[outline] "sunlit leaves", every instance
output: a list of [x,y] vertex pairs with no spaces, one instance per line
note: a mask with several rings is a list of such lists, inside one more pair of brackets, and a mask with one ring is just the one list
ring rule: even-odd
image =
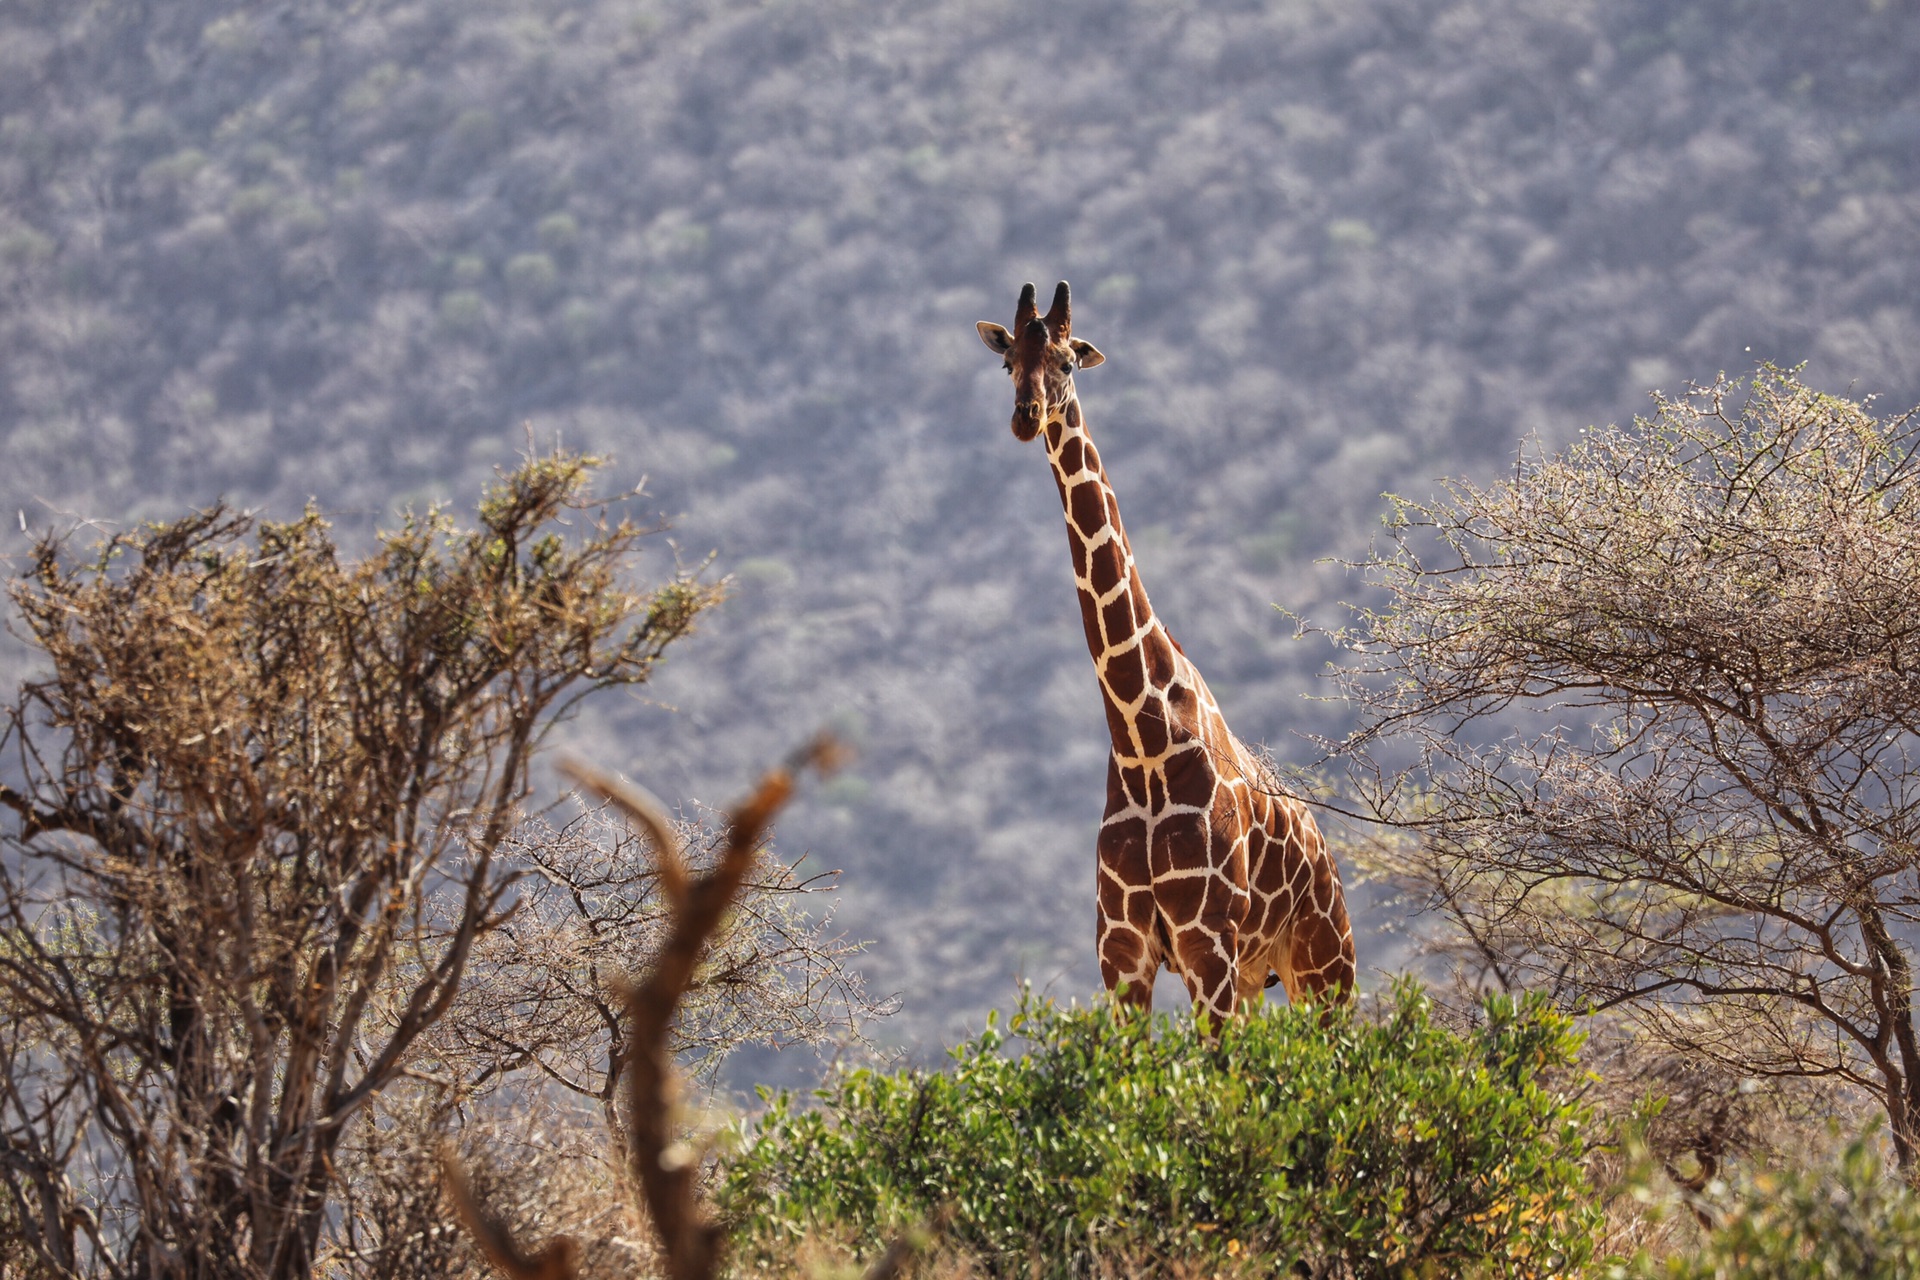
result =
[[992,1025],[941,1073],[856,1071],[830,1086],[811,1110],[779,1097],[727,1170],[724,1198],[741,1225],[742,1248],[769,1261],[809,1234],[869,1250],[901,1226],[952,1207],[951,1238],[997,1274],[1077,1274],[1093,1266],[1257,1258],[1281,1271],[1298,1259],[1335,1275],[1457,1274],[1497,1259],[1510,1276],[1559,1274],[1589,1257],[1594,1219],[1580,1170],[1585,1112],[1551,1083],[1577,1045],[1564,1020],[1535,1003],[1490,1002],[1476,1031],[1460,1036],[1435,1026],[1424,994],[1405,984],[1383,1000],[1376,1020],[1312,1008],[1273,1008],[1227,1026],[1216,1044],[1191,1019],[1118,1021],[1107,1007],[1080,1011],[1026,998],[1009,1023],[1007,1040]]

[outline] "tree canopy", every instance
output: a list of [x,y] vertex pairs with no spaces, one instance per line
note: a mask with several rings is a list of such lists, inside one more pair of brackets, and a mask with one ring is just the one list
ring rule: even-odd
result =
[[263,521],[225,506],[115,535],[76,561],[64,537],[46,536],[11,594],[47,670],[22,686],[0,722],[12,782],[0,788],[0,1134],[0,1218],[12,1227],[8,1243],[58,1273],[289,1277],[310,1273],[340,1168],[336,1153],[358,1117],[410,1067],[428,1033],[452,1008],[476,942],[503,921],[513,881],[494,856],[518,818],[532,753],[552,723],[586,692],[641,682],[719,593],[689,576],[646,589],[629,583],[626,562],[646,529],[609,517],[588,491],[593,460],[562,453],[530,459],[490,488],[468,530],[439,510],[408,519],[363,559],[343,557],[316,511],[288,523]]
[[1399,502],[1389,542],[1367,565],[1390,603],[1362,616],[1350,637],[1361,658],[1345,684],[1369,717],[1348,745],[1375,810],[1418,834],[1395,868],[1465,933],[1471,959],[1500,983],[1546,988],[1572,1008],[1621,1008],[1660,1042],[1756,1076],[1830,1078],[1867,1089],[1884,1107],[1903,1166],[1920,1154],[1920,1045],[1914,1025],[1913,929],[1920,911],[1920,413],[1877,419],[1864,404],[1811,390],[1791,374],[1768,367],[1744,391],[1724,381],[1660,401],[1654,417],[1589,433],[1564,452],[1524,458],[1510,479],[1485,487],[1456,482],[1438,502]]

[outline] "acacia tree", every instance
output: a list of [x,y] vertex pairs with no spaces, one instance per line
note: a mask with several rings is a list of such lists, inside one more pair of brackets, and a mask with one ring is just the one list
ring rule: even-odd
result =
[[[616,987],[662,948],[673,917],[656,852],[608,807],[589,807],[560,825],[538,817],[511,831],[494,856],[520,873],[514,916],[476,943],[468,982],[448,1016],[430,1036],[436,1056],[461,1077],[464,1096],[482,1096],[495,1081],[525,1072],[589,1101],[617,1128],[617,1081],[627,1054],[624,1000]],[[865,1022],[891,1011],[891,1002],[872,1002],[850,960],[859,947],[833,931],[831,914],[808,912],[806,899],[834,888],[833,870],[806,876],[757,846],[732,908],[709,942],[675,1020],[672,1048],[681,1065],[709,1082],[731,1051],[746,1043],[776,1046],[846,1042]],[[686,821],[671,824],[676,855],[696,874],[711,869],[733,838],[727,828]]]
[[662,653],[718,595],[685,575],[646,591],[627,585],[627,564],[645,529],[590,512],[592,459],[559,453],[531,459],[489,489],[468,532],[437,511],[408,521],[362,560],[343,559],[319,515],[273,524],[224,507],[116,536],[76,565],[60,537],[43,538],[11,596],[48,673],[22,686],[0,729],[9,769],[0,861],[0,1202],[13,1253],[52,1273],[156,1277],[290,1277],[308,1274],[325,1224],[343,1135],[393,1081],[453,1002],[476,942],[502,922],[512,877],[494,859],[526,793],[529,758],[545,729],[587,691],[645,680]]
[[[607,800],[556,826],[543,817],[524,822],[496,849],[495,862],[521,870],[513,917],[477,941],[460,996],[424,1041],[413,1086],[381,1098],[379,1123],[361,1125],[343,1152],[348,1173],[323,1263],[369,1279],[517,1274],[506,1242],[566,1239],[578,1275],[644,1274],[665,1264],[651,1243],[659,1213],[638,1206],[635,1142],[667,1142],[680,1133],[662,1071],[711,1079],[728,1054],[744,1044],[846,1043],[892,1002],[873,1003],[847,961],[858,947],[832,932],[831,914],[806,911],[810,896],[831,890],[834,871],[805,877],[768,855],[768,825],[780,800],[754,801],[714,822],[673,821],[659,803],[631,784],[576,762],[562,765],[587,790]],[[694,957],[672,978],[672,1011],[636,1018],[634,983],[677,947]],[[761,782],[781,795],[802,769],[831,770],[842,752],[823,737]],[[695,882],[730,884],[723,909],[707,917],[695,937],[681,931]],[[453,1202],[485,1220],[478,1240],[457,1228],[439,1176],[450,1155],[466,1168]],[[656,1057],[648,1123],[635,1127],[634,1062]],[[693,1210],[690,1183],[673,1193],[681,1221]]]
[[[700,876],[714,869],[737,840],[728,824],[660,819],[673,860],[667,861],[610,806],[584,804],[570,820],[534,815],[511,831],[490,854],[496,866],[517,877],[512,915],[476,938],[459,994],[443,1018],[421,1038],[408,1087],[388,1091],[339,1152],[344,1178],[322,1258],[367,1279],[493,1274],[453,1225],[439,1187],[441,1152],[449,1146],[479,1158],[479,1200],[502,1210],[529,1239],[569,1234],[583,1243],[587,1275],[629,1271],[646,1227],[636,1220],[617,1153],[629,1134],[620,1079],[637,1045],[624,988],[665,946],[674,919],[669,867]],[[831,911],[810,911],[813,899],[834,889],[837,871],[806,874],[775,858],[764,841],[757,843],[728,911],[716,923],[677,1007],[666,1048],[695,1078],[710,1084],[739,1047],[860,1043],[866,1022],[892,1011],[893,1001],[871,1001],[851,960],[861,947],[835,931]]]
[[1920,910],[1920,738],[1920,420],[1911,414],[1878,422],[1862,404],[1818,393],[1769,365],[1742,395],[1725,379],[1680,398],[1657,397],[1654,418],[1590,433],[1562,455],[1522,461],[1510,479],[1484,488],[1457,482],[1431,505],[1399,501],[1390,543],[1366,564],[1390,598],[1347,633],[1359,656],[1343,683],[1366,717],[1347,745],[1361,788],[1378,816],[1418,831],[1392,867],[1462,933],[1485,971],[1506,983],[1545,987],[1570,1008],[1616,1009],[1663,1047],[1756,1077],[1814,1078],[1862,1086],[1883,1105],[1900,1162],[1911,1173],[1920,1149],[1920,1041],[1915,1031],[1913,953]]

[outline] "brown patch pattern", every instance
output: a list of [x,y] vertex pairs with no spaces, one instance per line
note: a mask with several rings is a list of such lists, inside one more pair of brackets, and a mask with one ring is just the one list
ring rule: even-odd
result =
[[1181,977],[1197,1006],[1226,1018],[1277,980],[1292,1001],[1317,996],[1347,999],[1355,976],[1354,943],[1337,870],[1307,807],[1278,791],[1267,772],[1230,732],[1203,679],[1152,612],[1119,516],[1118,505],[1069,383],[1065,397],[1048,403],[1044,438],[1062,501],[1087,637],[1113,737],[1105,814],[1097,848],[1098,953],[1104,984],[1132,1005],[1150,1007],[1154,975],[1163,964]]

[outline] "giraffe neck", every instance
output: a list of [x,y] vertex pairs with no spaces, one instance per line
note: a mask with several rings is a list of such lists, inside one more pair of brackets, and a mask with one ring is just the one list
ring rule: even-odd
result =
[[1103,695],[1114,752],[1123,761],[1149,760],[1164,755],[1185,684],[1181,673],[1187,665],[1164,626],[1154,616],[1123,527],[1116,498],[1087,429],[1077,397],[1070,397],[1045,428],[1046,447],[1063,505],[1077,590],[1087,641]]

